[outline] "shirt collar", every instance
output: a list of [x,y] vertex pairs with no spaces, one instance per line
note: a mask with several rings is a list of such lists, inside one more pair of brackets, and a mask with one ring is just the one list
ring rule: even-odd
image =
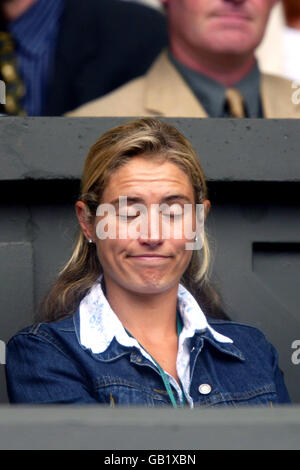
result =
[[[224,110],[226,87],[220,83],[184,65],[174,57],[169,50],[169,58],[178,71],[183,77],[207,112],[210,117],[218,118],[219,117],[224,117]],[[247,75],[240,81],[234,85],[242,94],[245,100],[248,117],[261,117],[262,114],[260,100],[260,72],[256,61],[255,64]]]
[[37,0],[26,12],[17,19],[9,24],[8,28],[17,43],[17,47],[21,49],[31,56],[37,56],[42,55],[48,44],[53,42],[58,28],[58,23],[64,8],[64,0]]
[[[94,354],[98,354],[107,350],[115,336],[118,343],[126,347],[135,347],[141,350],[140,346],[136,340],[128,335],[119,319],[110,306],[103,292],[100,282],[97,282],[91,289],[81,302],[79,309],[79,318],[80,322],[79,331],[79,340],[82,346],[91,350]],[[178,307],[182,318],[183,328],[179,338],[182,345],[186,338],[190,338],[194,336],[196,332],[202,332],[208,330],[216,341],[223,343],[232,343],[233,341],[229,338],[220,334],[209,325],[204,314],[196,301],[190,293],[180,284],[178,291]],[[145,355],[144,349],[142,353]]]

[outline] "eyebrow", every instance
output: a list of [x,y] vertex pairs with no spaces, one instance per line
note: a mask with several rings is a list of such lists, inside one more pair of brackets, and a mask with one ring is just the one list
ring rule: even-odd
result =
[[[160,202],[160,204],[165,203],[167,203],[179,201],[184,201],[190,204],[194,202],[187,196],[183,194],[173,194],[175,195],[170,195],[163,198]],[[142,197],[134,196],[120,196],[109,203],[115,206],[119,205],[119,197],[127,197],[127,203],[131,205],[131,204],[140,203],[145,203],[145,201]]]

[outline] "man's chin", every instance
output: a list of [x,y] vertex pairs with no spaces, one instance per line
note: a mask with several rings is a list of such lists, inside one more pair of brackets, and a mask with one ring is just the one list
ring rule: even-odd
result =
[[256,37],[249,33],[248,29],[225,29],[215,35],[214,40],[209,46],[210,46],[211,51],[225,55],[233,54],[237,55],[252,54],[254,49],[259,45],[260,38]]

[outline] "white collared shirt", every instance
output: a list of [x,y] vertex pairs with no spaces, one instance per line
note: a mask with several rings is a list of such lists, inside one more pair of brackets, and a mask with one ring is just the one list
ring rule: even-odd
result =
[[[80,343],[85,347],[91,349],[93,353],[98,354],[104,352],[110,345],[114,337],[118,343],[126,347],[136,347],[145,358],[155,364],[152,358],[142,347],[135,338],[129,336],[118,317],[111,308],[102,289],[100,281],[91,288],[91,289],[81,302],[79,307],[80,319]],[[189,339],[193,337],[197,331],[208,329],[217,341],[225,343],[232,343],[233,341],[229,338],[216,332],[208,323],[206,318],[200,307],[192,295],[181,285],[179,285],[178,292],[178,305],[182,320],[183,327],[179,337],[178,346],[178,351],[176,365],[177,373],[182,386],[181,388],[175,378],[166,372],[169,380],[182,399],[182,389],[183,389],[186,400],[191,408],[193,406],[193,401],[189,394],[190,382],[190,366]]]

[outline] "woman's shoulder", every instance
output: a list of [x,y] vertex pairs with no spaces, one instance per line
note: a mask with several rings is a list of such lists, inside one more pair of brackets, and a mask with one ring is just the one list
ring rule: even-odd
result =
[[267,348],[270,352],[270,347],[273,353],[273,347],[266,336],[264,332],[262,331],[256,326],[246,323],[228,320],[224,320],[211,318],[207,318],[209,325],[218,332],[231,339],[235,345],[239,347],[243,350],[247,350],[250,351],[254,349],[257,351],[257,349],[265,349]]
[[54,346],[59,347],[67,340],[73,340],[76,333],[75,320],[75,315],[70,315],[70,316],[62,318],[58,320],[49,322],[36,322],[20,330],[10,338],[7,344],[8,351],[13,344],[30,342],[35,341],[40,341],[50,343]]
[[229,330],[241,330],[250,332],[254,332],[262,334],[262,331],[256,326],[249,323],[241,322],[229,319],[223,319],[215,318],[208,316],[207,315],[207,320],[210,325],[222,328]]
[[207,318],[208,323],[214,330],[232,340],[234,345],[248,358],[255,357],[270,357],[272,363],[276,362],[278,355],[276,349],[270,341],[267,335],[257,327],[249,324],[230,320],[222,320],[211,318]]

